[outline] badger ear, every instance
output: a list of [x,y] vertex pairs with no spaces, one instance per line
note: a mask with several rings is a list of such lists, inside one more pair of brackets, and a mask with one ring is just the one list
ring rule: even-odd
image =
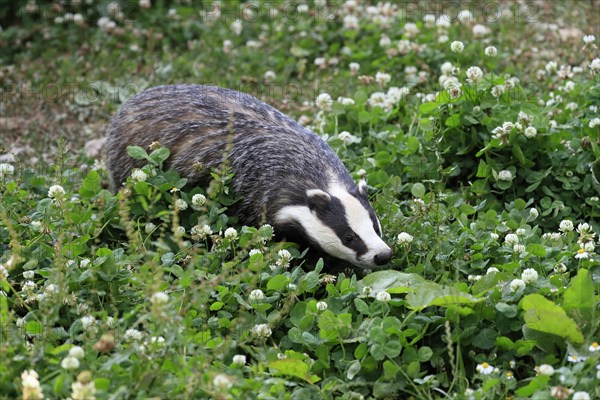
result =
[[360,193],[366,196],[367,196],[367,184],[366,180],[362,179],[361,179],[358,184],[358,188]]
[[322,210],[328,207],[329,203],[330,203],[331,199],[330,195],[322,190],[318,189],[310,189],[306,191],[307,197],[307,203],[310,210]]

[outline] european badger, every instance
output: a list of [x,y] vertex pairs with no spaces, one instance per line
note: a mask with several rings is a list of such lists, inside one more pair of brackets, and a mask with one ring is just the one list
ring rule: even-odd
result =
[[[147,148],[154,140],[170,149],[171,155],[164,166],[177,171],[192,184],[207,184],[209,169],[218,165],[226,155],[234,176],[232,186],[242,200],[233,209],[243,224],[254,226],[264,223],[272,224],[278,237],[302,243],[363,268],[371,268],[385,264],[391,259],[392,251],[381,238],[381,226],[368,201],[366,184],[363,180],[357,186],[341,161],[320,137],[272,107],[247,94],[211,86],[193,85],[173,85],[154,87],[141,92],[123,104],[108,126],[107,152],[108,166],[114,191],[140,163],[128,156],[126,148],[131,144]],[[199,162],[206,167],[199,171],[192,166]]]

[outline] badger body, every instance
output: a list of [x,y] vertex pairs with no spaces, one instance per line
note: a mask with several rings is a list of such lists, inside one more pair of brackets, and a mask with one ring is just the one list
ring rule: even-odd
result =
[[[257,226],[262,223],[270,223],[279,237],[307,244],[318,250],[363,268],[371,268],[388,263],[392,251],[381,238],[381,226],[368,200],[364,181],[356,185],[341,161],[328,145],[317,135],[272,107],[247,94],[217,87],[198,85],[155,86],[142,92],[125,102],[107,126],[107,164],[114,191],[125,181],[134,168],[142,166],[141,162],[128,157],[127,146],[135,145],[147,148],[155,141],[170,149],[171,155],[165,163],[166,168],[175,170],[188,179],[188,184],[203,185],[209,181],[211,168],[218,167],[226,158],[234,175],[232,186],[241,199],[233,210],[243,224]],[[199,162],[204,168],[196,168]]]

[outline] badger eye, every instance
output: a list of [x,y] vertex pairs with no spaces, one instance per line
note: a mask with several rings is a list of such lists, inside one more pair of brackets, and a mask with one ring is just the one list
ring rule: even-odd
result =
[[349,234],[345,236],[343,241],[344,245],[349,245],[355,240],[356,236],[353,234]]

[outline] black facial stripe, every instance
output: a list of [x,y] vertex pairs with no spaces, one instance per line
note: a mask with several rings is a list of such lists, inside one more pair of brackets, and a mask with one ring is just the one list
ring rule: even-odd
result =
[[328,209],[317,211],[317,217],[327,226],[334,231],[336,235],[342,242],[345,237],[350,234],[354,234],[356,238],[352,242],[351,244],[346,246],[356,252],[357,258],[366,253],[367,253],[368,249],[364,241],[352,230],[347,221],[346,218],[345,208],[339,198],[332,196]]
[[357,190],[356,192],[352,192],[351,194],[358,199],[363,206],[368,211],[369,215],[370,218],[373,224],[373,227],[376,233],[381,237],[382,233],[379,228],[379,224],[376,216],[370,204],[367,196],[363,194],[362,194]]
[[370,218],[373,224],[373,227],[378,236],[382,237],[382,232],[380,232],[379,225],[379,224],[376,217],[374,213],[369,213]]

